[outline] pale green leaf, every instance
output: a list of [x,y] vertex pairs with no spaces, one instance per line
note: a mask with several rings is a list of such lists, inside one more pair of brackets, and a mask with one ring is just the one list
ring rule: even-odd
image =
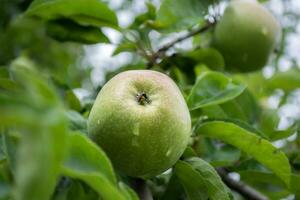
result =
[[161,31],[168,32],[176,31],[185,30],[196,24],[199,24],[207,13],[208,11],[208,6],[213,2],[210,0],[184,0],[186,1],[178,0],[163,0],[161,5],[157,13],[157,18],[153,25],[160,28]]
[[244,91],[246,87],[242,84],[236,83],[231,79],[220,73],[216,72],[204,72],[198,77],[196,82],[191,91],[187,101],[190,110],[194,110],[200,108],[220,104],[233,99],[240,95]]
[[221,140],[238,148],[252,156],[258,161],[267,167],[275,173],[278,177],[284,181],[286,185],[289,185],[291,170],[288,159],[282,151],[276,148],[268,141],[260,137],[253,133],[238,126],[233,123],[221,121],[214,121],[201,124],[196,128],[196,134],[199,134]]
[[174,169],[177,177],[179,178],[180,182],[182,185],[189,200],[205,200],[208,198],[207,191],[204,180],[203,180],[201,176],[197,171],[193,169],[191,165],[186,162],[182,161],[179,160],[176,164]]
[[194,157],[195,158],[190,158],[186,160],[193,168],[195,170],[200,174],[205,183],[209,199],[214,200],[229,200],[230,198],[228,191],[229,192],[225,185],[222,181],[218,174],[212,166],[200,158]]
[[104,200],[121,200],[126,199],[118,188],[115,175],[111,164],[109,160],[106,156],[104,152],[95,144],[85,136],[79,133],[73,133],[70,137],[70,142],[69,153],[62,167],[62,173],[67,176],[73,178],[82,180],[95,190]]

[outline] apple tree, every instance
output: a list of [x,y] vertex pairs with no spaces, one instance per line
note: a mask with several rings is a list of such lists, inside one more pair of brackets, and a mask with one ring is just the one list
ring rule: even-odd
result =
[[295,0],[119,0],[0,0],[0,200],[184,200],[234,200],[300,199],[300,82],[299,35],[300,3]]

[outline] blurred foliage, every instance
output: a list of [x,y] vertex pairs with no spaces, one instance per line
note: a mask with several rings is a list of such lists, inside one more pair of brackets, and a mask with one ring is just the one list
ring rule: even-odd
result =
[[[204,33],[191,35],[186,46],[177,44],[158,55],[157,51],[169,42],[204,25],[208,21],[220,18],[220,5],[228,1],[199,0],[174,1],[166,0],[145,2],[145,9],[134,16],[130,25],[121,28],[118,22],[123,11],[133,12],[136,1],[125,0],[113,9],[109,7],[110,1],[88,0],[1,0],[0,5],[0,199],[35,200],[96,200],[100,199],[111,200],[137,200],[138,196],[133,189],[132,179],[114,170],[112,165],[104,152],[87,137],[87,117],[96,95],[106,81],[116,74],[126,70],[151,68],[169,75],[176,83],[185,97],[191,113],[193,125],[193,134],[185,153],[172,169],[147,181],[154,199],[170,200],[183,199],[215,199],[219,200],[236,199],[246,199],[225,185],[215,169],[221,168],[240,175],[240,180],[257,190],[270,199],[300,198],[300,144],[299,127],[300,117],[299,110],[300,72],[298,60],[287,52],[288,37],[296,34],[300,15],[289,6],[290,0],[282,1],[283,11],[278,18],[290,20],[282,22],[283,30],[281,41],[269,63],[264,69],[252,73],[234,74],[227,72],[222,54],[209,46],[213,28]],[[122,37],[119,43],[114,45],[113,59],[122,54],[130,53],[131,57],[130,64],[125,64],[104,73],[105,81],[99,85],[92,81],[91,76],[95,69],[85,61],[84,45],[110,43],[111,36],[104,30],[105,26],[121,33]],[[280,66],[283,60],[293,64],[289,69],[283,71]],[[294,106],[293,115],[287,117],[283,110],[290,106]],[[79,94],[78,90],[88,91],[86,96]]]

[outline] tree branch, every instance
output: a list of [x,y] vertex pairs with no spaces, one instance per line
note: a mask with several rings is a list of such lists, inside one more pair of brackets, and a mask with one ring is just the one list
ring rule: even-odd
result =
[[247,185],[244,183],[233,179],[228,176],[228,172],[224,169],[222,168],[218,168],[217,171],[226,185],[230,188],[234,190],[240,194],[246,199],[251,200],[268,200],[268,198],[253,188],[248,185]]
[[133,179],[133,181],[132,186],[134,190],[135,190],[138,195],[140,199],[141,200],[153,200],[153,198],[150,190],[146,183],[146,181],[142,179],[136,178],[137,179]]
[[201,33],[205,32],[215,25],[216,24],[215,20],[214,22],[207,22],[204,26],[190,32],[183,36],[178,38],[171,42],[163,46],[156,51],[150,58],[148,64],[148,69],[152,67],[157,61],[157,59],[161,58],[165,55],[166,51],[172,47],[176,44],[191,37]]

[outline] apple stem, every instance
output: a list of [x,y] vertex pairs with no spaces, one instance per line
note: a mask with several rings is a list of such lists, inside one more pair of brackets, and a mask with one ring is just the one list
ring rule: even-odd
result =
[[150,104],[150,102],[151,102],[149,98],[145,92],[142,92],[136,95],[137,102],[141,105]]

